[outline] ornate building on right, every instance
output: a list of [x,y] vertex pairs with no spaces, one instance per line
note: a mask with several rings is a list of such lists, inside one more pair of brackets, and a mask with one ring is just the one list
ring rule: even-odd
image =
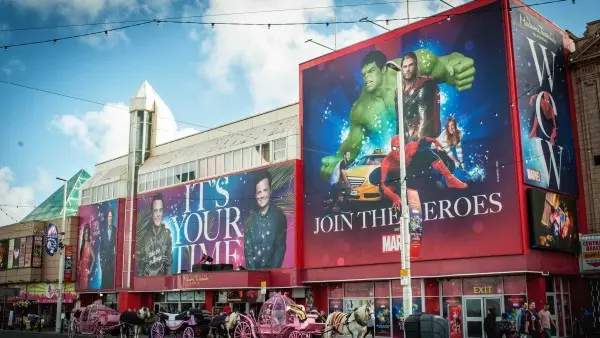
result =
[[581,246],[580,269],[589,281],[592,308],[596,327],[600,328],[600,19],[588,23],[582,38],[568,32],[575,45],[575,52],[570,55],[572,85],[575,105],[579,146],[579,152],[581,160],[581,170],[583,185],[583,194],[585,201],[585,212],[589,234],[580,236]]

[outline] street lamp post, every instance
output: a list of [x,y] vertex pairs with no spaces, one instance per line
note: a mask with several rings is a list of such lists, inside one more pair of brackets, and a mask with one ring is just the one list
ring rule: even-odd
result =
[[401,276],[401,280],[403,288],[403,306],[405,319],[412,314],[412,290],[410,266],[410,247],[409,216],[406,181],[405,137],[404,132],[403,89],[403,83],[401,66],[392,61],[388,61],[386,65],[389,68],[397,71],[397,112],[398,116],[399,144],[400,161],[399,166],[400,175],[399,176],[401,189],[400,193],[401,203],[401,224],[400,231],[402,240],[401,259],[402,272]]
[[60,256],[59,261],[58,284],[57,300],[56,323],[56,332],[59,333],[61,332],[62,320],[62,313],[63,291],[64,274],[65,256],[64,249],[60,247],[61,242],[64,246],[65,234],[66,214],[67,192],[67,180],[59,177],[55,178],[63,182],[63,195],[62,218],[62,222],[60,235],[59,247]]

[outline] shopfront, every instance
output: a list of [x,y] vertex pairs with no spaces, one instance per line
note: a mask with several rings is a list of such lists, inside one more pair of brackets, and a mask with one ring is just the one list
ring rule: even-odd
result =
[[158,312],[177,313],[189,310],[191,308],[203,308],[205,303],[205,291],[172,291],[170,292],[162,292],[154,295],[154,312]]
[[[413,303],[413,312],[425,312],[440,315],[449,320],[452,337],[465,337],[474,338],[485,337],[483,323],[488,309],[492,309],[496,316],[496,322],[500,322],[502,314],[506,314],[510,320],[516,320],[517,313],[527,299],[527,278],[524,274],[510,276],[495,276],[460,278],[412,279]],[[328,312],[341,311],[348,312],[369,302],[374,304],[376,319],[376,335],[380,337],[403,337],[403,325],[405,314],[403,307],[402,288],[399,280],[386,280],[388,281],[332,283],[328,285]],[[539,311],[547,301],[550,306],[550,310],[557,325],[557,330],[553,331],[553,336],[571,336],[572,331],[569,290],[569,279],[561,277],[546,277],[546,299],[542,300],[533,299]]]

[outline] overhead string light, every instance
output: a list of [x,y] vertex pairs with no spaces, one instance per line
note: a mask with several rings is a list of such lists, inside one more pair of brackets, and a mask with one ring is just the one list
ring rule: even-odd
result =
[[[191,24],[204,25],[210,25],[212,29],[217,25],[242,26],[265,26],[269,29],[273,26],[287,26],[310,25],[323,25],[328,26],[332,24],[353,24],[365,22],[364,18],[360,20],[356,20],[327,22],[291,22],[273,23],[251,22],[214,22],[192,21],[185,21],[177,20],[185,17],[170,19],[155,19],[143,21],[135,20],[122,22],[136,22],[129,25],[87,33],[44,40],[25,42],[21,43],[9,44],[2,46],[6,52],[11,47],[20,47],[51,42],[56,43],[59,41],[100,34],[108,35],[108,32],[122,30],[154,23],[158,24],[163,23]],[[440,13],[429,16],[413,17],[410,18],[416,20],[440,17],[450,21],[451,16],[468,15],[482,14],[486,12],[493,12],[502,11],[502,9],[477,9],[475,10],[461,13],[451,14]],[[509,10],[514,8],[531,7],[551,4],[569,1],[567,0],[548,0],[548,1],[536,3],[528,5],[518,5],[509,7]],[[384,19],[367,20],[372,23],[385,22],[387,26],[391,21],[404,21],[409,18],[390,18]],[[92,25],[97,24],[82,24],[77,26]],[[58,27],[71,27],[69,26],[55,26]],[[43,29],[41,28],[30,28],[33,29]]]

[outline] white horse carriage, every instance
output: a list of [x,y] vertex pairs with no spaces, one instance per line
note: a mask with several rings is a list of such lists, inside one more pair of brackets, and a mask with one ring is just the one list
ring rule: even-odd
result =
[[[236,314],[239,318],[236,324],[231,318],[227,323],[229,329],[235,324],[234,334],[234,338],[310,338],[313,336],[321,336],[325,328],[325,324],[316,322],[318,315],[306,313],[304,306],[295,304],[295,302],[286,295],[277,293],[264,303],[258,315],[258,321],[252,315]],[[229,317],[234,316],[233,312]]]

